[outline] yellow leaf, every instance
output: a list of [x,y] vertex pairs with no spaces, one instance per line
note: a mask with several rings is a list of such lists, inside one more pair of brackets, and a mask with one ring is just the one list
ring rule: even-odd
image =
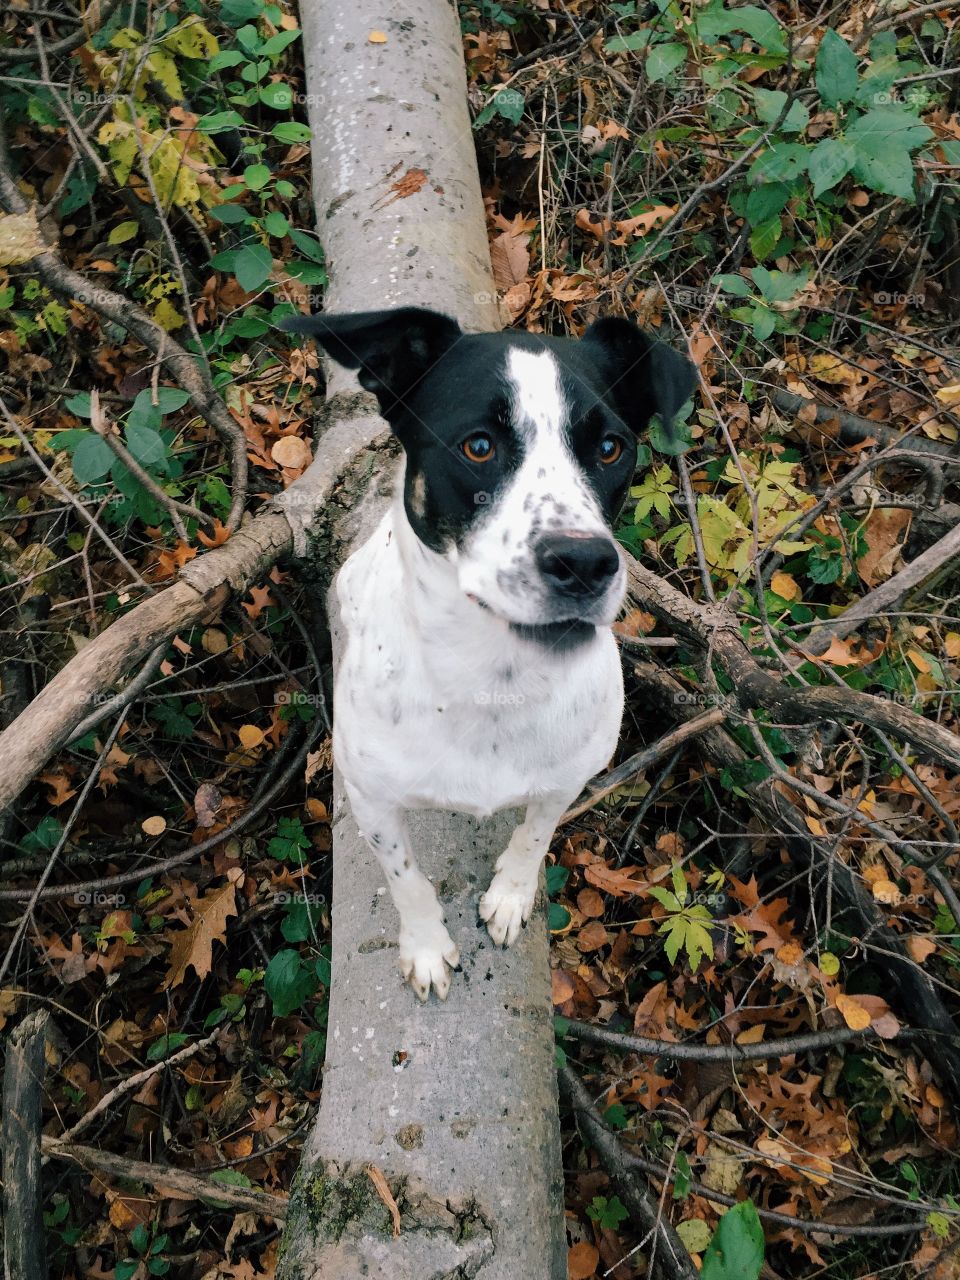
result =
[[385,44],[388,40],[388,36],[383,32],[378,30],[370,31],[368,38],[368,43],[379,44]]
[[167,825],[165,819],[160,815],[154,815],[143,820],[141,827],[145,834],[152,836],[160,836],[165,830]]
[[960,658],[960,633],[956,632],[948,632],[944,639],[944,647],[946,655],[951,658]]
[[945,1107],[946,1101],[942,1092],[934,1084],[928,1084],[925,1089],[925,1099],[932,1107],[939,1108]]
[[906,943],[911,959],[918,964],[923,964],[937,949],[937,945],[934,939],[920,935],[914,935],[907,938]]
[[777,572],[772,577],[770,587],[775,594],[788,601],[799,600],[802,594],[799,585],[791,575],[783,572]]
[[0,214],[0,266],[20,265],[30,261],[46,248],[41,239],[35,210],[31,207],[27,212],[20,214]]
[[164,298],[153,309],[153,317],[164,330],[171,332],[185,325],[185,320],[168,299]]
[[838,958],[834,953],[826,952],[820,955],[818,961],[818,966],[820,970],[825,976],[830,977],[836,976],[839,972],[840,968],[840,963]]
[[880,879],[873,882],[872,886],[872,892],[874,899],[882,903],[894,905],[898,902],[900,895],[900,891],[895,883],[887,879]]
[[252,724],[245,724],[240,727],[238,734],[239,739],[243,747],[248,750],[255,748],[262,744],[265,736],[263,730]]
[[869,1027],[871,1022],[871,1016],[867,1009],[853,997],[841,993],[836,1000],[836,1006],[848,1027],[856,1031],[862,1031]]
[[825,836],[827,833],[826,829],[821,821],[812,815],[805,814],[804,819],[807,826],[811,833],[816,836],[821,837]]
[[908,657],[918,671],[924,674],[929,674],[931,670],[931,664],[925,654],[921,651],[915,648],[911,648],[906,651]]
[[823,654],[819,655],[820,660],[838,666],[848,666],[859,665],[859,660],[851,655],[849,643],[833,636],[829,647]]
[[936,398],[945,404],[952,405],[960,403],[960,383],[955,383],[939,388],[936,392]]
[[[765,1032],[765,1027],[763,1023],[758,1024],[749,1028],[737,1035],[736,1039],[736,1043],[741,1044],[754,1044],[759,1043],[763,1040]],[[783,952],[789,948],[786,947],[781,949]],[[781,958],[779,954],[777,958]]]
[[210,654],[219,654],[225,652],[229,647],[229,642],[225,633],[217,628],[208,628],[202,633],[201,642],[204,651]]
[[162,44],[174,52],[193,59],[208,59],[214,57],[219,51],[219,44],[216,38],[195,15],[191,15],[167,33],[162,40]]

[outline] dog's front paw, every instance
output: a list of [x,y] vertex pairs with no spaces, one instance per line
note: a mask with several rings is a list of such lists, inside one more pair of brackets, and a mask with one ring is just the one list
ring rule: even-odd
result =
[[538,887],[537,880],[530,882],[517,880],[501,870],[494,877],[489,887],[479,901],[479,915],[486,923],[489,934],[494,943],[500,946],[511,946],[529,918],[533,908]]
[[416,929],[401,932],[399,962],[401,972],[421,1001],[426,1001],[432,987],[440,999],[446,999],[450,986],[450,970],[458,968],[460,964],[459,952],[442,921],[419,925]]

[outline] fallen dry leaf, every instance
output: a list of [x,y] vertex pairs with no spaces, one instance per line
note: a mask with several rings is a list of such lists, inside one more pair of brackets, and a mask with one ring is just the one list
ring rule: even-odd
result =
[[0,215],[0,266],[22,265],[30,261],[46,248],[41,239],[35,210],[31,208],[24,213]]
[[192,922],[187,928],[180,930],[173,935],[168,971],[160,989],[168,989],[184,982],[188,968],[192,967],[198,978],[204,978],[210,973],[212,964],[212,946],[214,941],[225,942],[226,920],[237,914],[235,902],[235,885],[228,882],[223,888],[213,890],[192,903]]
[[142,831],[149,836],[161,836],[166,829],[167,823],[161,814],[148,817],[142,821],[141,826]]
[[848,1027],[856,1031],[863,1031],[871,1025],[871,1017],[867,1009],[852,996],[841,994],[836,998],[836,1006]]
[[572,1246],[568,1252],[568,1280],[589,1280],[595,1273],[600,1260],[599,1252],[594,1245],[586,1241],[580,1241]]

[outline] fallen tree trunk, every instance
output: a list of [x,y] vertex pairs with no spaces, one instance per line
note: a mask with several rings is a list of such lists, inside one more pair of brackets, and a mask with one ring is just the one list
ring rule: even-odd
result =
[[[497,955],[477,917],[477,902],[516,820],[507,815],[481,825],[453,815],[411,815],[410,832],[422,868],[436,884],[463,963],[448,1000],[420,1005],[396,971],[397,917],[384,888],[382,871],[360,837],[335,776],[332,992],[320,1112],[291,1195],[277,1280],[345,1280],[377,1274],[403,1280],[469,1276],[484,1280],[559,1280],[567,1274],[546,926],[542,910],[513,949]],[[314,199],[332,277],[324,309],[343,312],[421,304],[455,315],[467,330],[497,328],[484,220],[467,106],[457,15],[441,0],[416,0],[385,26],[386,43],[369,43],[379,10],[324,1],[302,10],[308,94],[313,132]],[[382,512],[382,465],[352,491],[346,516],[331,532],[336,542],[362,539]],[[328,391],[344,399],[356,391],[353,375],[331,368]],[[411,195],[391,198],[391,184],[418,170],[426,179]],[[340,643],[333,592],[330,602],[335,655]]]

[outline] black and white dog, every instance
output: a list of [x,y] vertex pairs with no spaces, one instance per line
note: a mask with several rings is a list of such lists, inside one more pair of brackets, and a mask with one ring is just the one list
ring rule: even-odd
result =
[[623,676],[611,627],[625,596],[625,567],[610,529],[634,476],[637,437],[655,411],[667,427],[695,384],[691,362],[625,320],[610,318],[592,324],[581,341],[513,332],[466,335],[453,319],[423,308],[343,316],[294,317],[282,327],[315,336],[333,359],[357,372],[405,449],[405,460],[394,503],[369,541],[349,557],[336,581],[347,642],[336,680],[334,751],[358,826],[379,859],[400,917],[399,966],[419,997],[446,996],[459,955],[431,881],[418,869],[405,826],[405,809],[437,808],[484,816],[506,807],[526,806],[525,818],[501,855],[478,909],[495,944],[512,945],[535,902],[540,866],[560,816],[615,750],[623,709]]

